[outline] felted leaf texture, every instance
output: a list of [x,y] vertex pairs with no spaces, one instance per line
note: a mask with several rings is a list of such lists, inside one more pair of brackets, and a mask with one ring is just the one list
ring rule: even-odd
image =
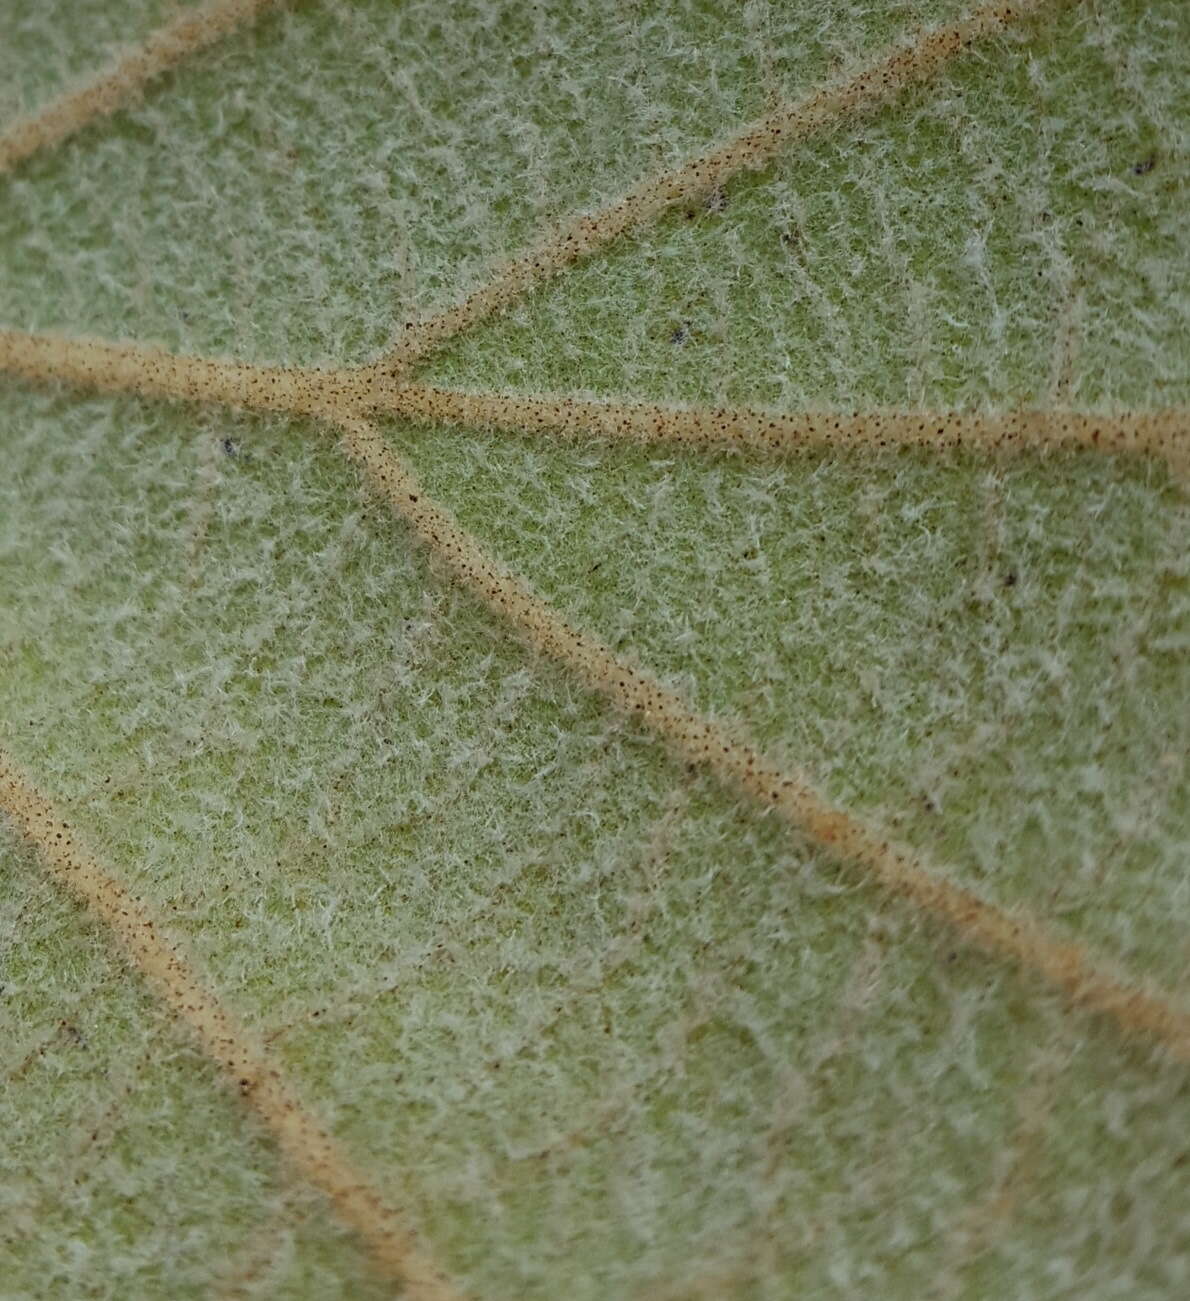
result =
[[989,3],[516,3],[0,0],[0,1071],[0,1295],[22,1297],[786,1298],[1170,1297],[1190,1286],[1188,899],[1190,320],[1187,239],[1190,11],[1180,0]]

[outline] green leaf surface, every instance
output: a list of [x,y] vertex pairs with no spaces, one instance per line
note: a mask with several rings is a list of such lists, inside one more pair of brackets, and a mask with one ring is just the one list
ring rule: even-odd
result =
[[[962,942],[669,754],[450,583],[313,422],[0,380],[0,741],[116,875],[158,912],[464,1294],[478,1298],[1168,1298],[1190,1286],[1190,1082],[1181,1068]],[[388,421],[384,433],[461,522],[569,616],[809,774],[841,805],[889,827],[944,871],[1176,992],[1186,987],[1190,600],[1185,493],[1160,463],[1075,454],[1005,458],[858,451],[774,459],[612,446]],[[448,306],[562,215],[599,204],[903,36],[960,12],[957,5],[321,3],[303,0],[184,62],[131,107],[0,178],[0,322],[272,362],[342,364],[375,356],[404,317]],[[597,254],[428,360],[425,376],[457,387],[776,407],[1158,407],[1190,401],[1186,205],[1190,23],[1182,0],[1077,5],[980,45],[941,76]],[[390,1294],[328,1206],[280,1163],[267,1134],[109,943],[6,831],[0,845],[1,1295],[366,1297]],[[135,41],[175,7],[0,1],[0,70],[21,65],[10,117],[104,62],[115,32]]]

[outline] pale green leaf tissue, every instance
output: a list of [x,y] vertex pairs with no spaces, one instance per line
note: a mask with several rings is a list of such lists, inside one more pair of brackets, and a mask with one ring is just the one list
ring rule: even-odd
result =
[[[1169,1298],[1190,1291],[1190,1083],[1186,1072],[959,942],[679,763],[444,580],[314,424],[0,381],[0,740],[82,831],[105,865],[154,905],[459,1287],[474,1298]],[[389,423],[385,432],[462,522],[570,616],[812,773],[838,802],[877,820],[997,901],[1020,905],[1171,990],[1186,989],[1190,912],[1190,553],[1184,492],[1161,463],[1076,454],[996,460],[912,452],[762,460]],[[184,63],[131,107],[0,178],[0,321],[255,360],[337,365],[370,359],[404,317],[448,305],[557,216],[600,203],[920,25],[962,12],[949,3],[460,3],[300,0]],[[458,387],[771,406],[1166,406],[1190,403],[1189,10],[1182,0],[1096,0],[986,42],[938,78],[598,254],[429,360],[425,375]],[[30,850],[0,838],[0,1297],[367,1297],[392,1294],[322,1200],[288,1172],[260,1124]],[[3,120],[35,107],[177,10],[168,3],[0,0]]]

